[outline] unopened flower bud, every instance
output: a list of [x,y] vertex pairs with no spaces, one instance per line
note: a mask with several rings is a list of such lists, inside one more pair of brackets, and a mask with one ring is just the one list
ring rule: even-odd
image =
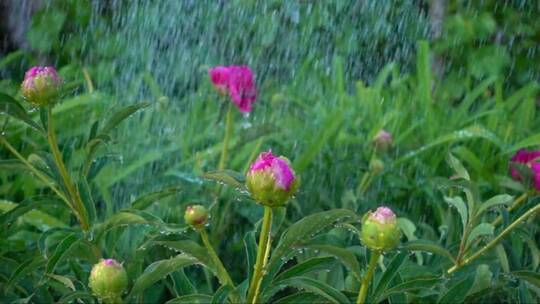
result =
[[27,101],[35,106],[40,107],[53,103],[58,97],[61,89],[62,81],[58,75],[54,67],[46,67],[36,66],[27,71],[23,82],[21,86],[23,96]]
[[377,158],[373,158],[370,162],[369,165],[369,169],[373,174],[377,175],[384,171],[384,162],[381,160]]
[[386,251],[393,249],[397,246],[401,237],[401,231],[398,226],[396,216],[392,210],[384,206],[379,208],[374,212],[368,212],[362,219],[361,240],[364,245],[373,250]]
[[392,143],[392,135],[388,132],[385,130],[381,129],[373,139],[373,142],[374,146],[377,150],[384,151],[388,150],[391,147]]
[[127,274],[122,265],[113,259],[102,259],[99,263],[95,264],[92,269],[89,280],[89,286],[95,295],[105,302],[114,302],[121,298],[122,294],[126,288],[128,283],[128,279]]
[[299,181],[294,172],[288,159],[282,156],[278,157],[274,156],[271,151],[260,153],[256,160],[251,166],[246,177],[246,185],[253,198],[259,203],[266,206],[275,207],[284,206],[290,198],[296,191],[299,185]]
[[204,206],[200,205],[192,205],[187,207],[184,216],[185,222],[190,226],[196,229],[200,229],[204,227],[207,222],[209,215],[207,210]]

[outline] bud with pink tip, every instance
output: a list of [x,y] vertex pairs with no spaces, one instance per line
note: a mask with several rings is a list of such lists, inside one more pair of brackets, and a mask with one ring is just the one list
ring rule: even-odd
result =
[[398,226],[396,216],[390,208],[382,206],[382,207],[377,208],[375,212],[369,212],[365,214],[362,221],[361,240],[364,245],[373,250],[386,251],[393,249],[397,246],[401,237],[401,232]]
[[54,67],[46,67],[36,66],[27,71],[23,82],[21,86],[23,97],[29,102],[35,106],[40,107],[53,103],[58,97],[60,92],[62,81],[58,75]]
[[285,205],[289,199],[296,191],[299,185],[299,181],[294,172],[288,159],[282,156],[278,157],[274,156],[271,151],[260,153],[256,160],[251,166],[246,177],[246,185],[252,196],[257,202],[263,205],[273,207],[277,207]]
[[392,143],[392,134],[383,129],[381,129],[373,139],[373,143],[376,149],[380,150],[381,151],[385,151],[389,149],[391,147]]
[[203,229],[206,224],[209,217],[208,211],[207,210],[204,206],[200,205],[192,205],[187,207],[184,216],[185,222],[190,226],[195,229]]
[[126,271],[120,263],[113,259],[102,259],[99,263],[95,264],[92,269],[89,280],[89,286],[95,295],[101,299],[104,303],[115,303],[120,302],[121,296],[128,284],[128,279]]

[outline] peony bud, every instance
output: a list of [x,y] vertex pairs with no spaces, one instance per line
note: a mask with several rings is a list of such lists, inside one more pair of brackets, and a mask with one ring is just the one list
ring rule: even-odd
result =
[[385,151],[392,146],[392,135],[388,132],[383,129],[381,129],[373,139],[373,143],[376,149],[377,149],[381,151]]
[[27,101],[35,106],[40,107],[53,103],[59,95],[62,82],[57,73],[54,67],[46,67],[36,66],[27,71],[23,82],[21,86],[23,96]]
[[373,158],[370,162],[369,165],[369,169],[373,174],[377,175],[384,171],[384,162],[381,160],[377,158]]
[[278,157],[274,156],[271,151],[260,153],[256,160],[251,166],[246,177],[246,185],[253,198],[260,204],[272,207],[276,207],[285,205],[289,199],[296,191],[299,185],[299,181],[295,176],[295,174],[291,167],[289,160],[282,156]]
[[128,282],[127,274],[122,265],[113,259],[102,259],[99,263],[95,264],[92,269],[89,280],[89,286],[95,295],[105,302],[114,302],[121,298],[122,293],[126,289]]
[[380,250],[387,251],[395,248],[398,244],[401,237],[401,231],[398,226],[396,216],[392,210],[386,207],[380,207],[374,212],[369,212],[363,217],[361,233],[361,240],[364,245],[373,250]]
[[209,70],[210,79],[218,91],[223,94],[228,92],[233,102],[238,108],[242,112],[246,113],[251,112],[253,103],[255,102],[257,95],[253,74],[251,70],[248,66],[217,66]]
[[185,213],[184,218],[186,223],[190,226],[195,229],[200,229],[204,227],[207,222],[209,215],[207,210],[204,206],[200,205],[192,205],[187,207]]

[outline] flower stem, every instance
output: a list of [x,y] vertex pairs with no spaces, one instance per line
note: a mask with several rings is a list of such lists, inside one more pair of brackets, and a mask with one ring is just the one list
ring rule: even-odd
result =
[[[204,228],[198,229],[203,243],[211,257],[215,266],[217,267],[220,274],[218,277],[222,285],[229,285],[234,289],[235,286],[230,276],[214,249],[209,240],[208,234]],[[238,295],[235,290],[231,294],[231,301],[234,303],[238,303],[239,301]]]
[[0,142],[6,146],[9,151],[13,154],[24,164],[28,167],[31,172],[49,187],[67,204],[70,209],[74,210],[70,202],[64,194],[58,189],[55,186],[45,175],[38,170],[21,155],[4,137],[0,136]]
[[455,265],[449,269],[448,269],[447,273],[451,274],[457,270],[473,261],[484,254],[485,252],[493,247],[522,222],[526,220],[530,216],[536,212],[540,210],[540,204],[537,204],[535,207],[529,210],[512,223],[506,228],[495,238],[487,244],[481,249],[471,256],[465,259],[460,263]]
[[79,220],[81,227],[84,231],[88,231],[89,228],[88,215],[80,196],[79,192],[75,187],[62,159],[62,156],[59,150],[56,138],[54,131],[54,127],[52,111],[52,106],[48,106],[48,122],[47,139],[56,164],[70,197],[73,201],[73,206],[76,211],[76,214]]
[[264,205],[264,212],[258,246],[256,262],[254,267],[254,271],[252,279],[250,283],[247,299],[247,303],[257,303],[259,293],[262,280],[264,276],[263,270],[266,266],[267,259],[269,254],[270,240],[270,231],[272,220],[272,208]]
[[221,155],[218,167],[219,170],[223,170],[225,167],[228,155],[228,148],[230,140],[230,138],[232,134],[232,103],[229,103],[227,113],[226,115],[225,130]]
[[[509,212],[513,210],[517,207],[523,202],[524,202],[528,195],[528,194],[529,193],[525,192],[516,199],[514,201],[508,208],[507,211]],[[494,221],[492,224],[494,226],[498,225],[502,220],[502,217],[499,215]]]
[[367,295],[367,291],[371,280],[373,276],[377,263],[378,260],[382,252],[378,251],[372,251],[367,272],[363,278],[362,279],[361,286],[357,300],[356,304],[364,304]]

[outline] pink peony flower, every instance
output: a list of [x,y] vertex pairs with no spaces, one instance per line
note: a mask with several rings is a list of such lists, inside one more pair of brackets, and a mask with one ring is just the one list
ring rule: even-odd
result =
[[537,191],[540,191],[540,164],[539,162],[535,162],[531,164],[531,168],[533,172],[534,176],[534,185]]
[[293,170],[290,167],[288,161],[280,157],[274,156],[271,151],[261,153],[255,162],[251,166],[248,175],[258,171],[266,171],[270,173],[274,180],[277,187],[289,192],[289,190],[295,178]]
[[[510,172],[514,180],[521,180],[520,174],[518,170],[511,164],[513,163],[517,163],[525,165],[529,167],[538,162],[535,161],[540,157],[540,151],[528,151],[524,149],[520,149],[511,159],[510,168]],[[540,171],[538,171],[539,173],[540,175]]]
[[375,212],[371,213],[369,218],[382,224],[388,223],[396,220],[396,216],[393,211],[390,208],[383,206],[377,208]]
[[219,66],[212,68],[209,70],[209,74],[212,82],[217,89],[220,93],[224,94],[226,93],[228,89],[230,73],[230,69],[227,67],[222,66]]
[[232,100],[241,112],[249,113],[252,109],[252,104],[255,102],[257,95],[253,74],[251,70],[248,66],[217,66],[209,70],[210,79],[218,91],[224,94],[228,92]]

